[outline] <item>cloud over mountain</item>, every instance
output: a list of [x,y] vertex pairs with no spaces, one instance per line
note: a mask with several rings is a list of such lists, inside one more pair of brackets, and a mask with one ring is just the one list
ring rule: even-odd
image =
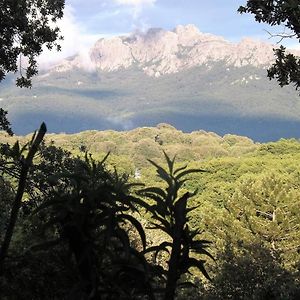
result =
[[70,60],[66,61],[56,69],[59,70],[65,70],[75,68],[84,68],[84,65],[94,65],[95,69],[109,72],[136,66],[149,76],[159,77],[166,74],[170,74],[198,66],[206,66],[209,68],[211,63],[222,62],[229,66],[240,67],[250,65],[256,67],[266,67],[274,60],[273,45],[248,38],[246,38],[237,43],[233,43],[226,40],[223,37],[200,32],[196,25],[178,25],[174,30],[170,31],[159,28],[151,28],[145,32],[137,31],[127,36],[116,36],[108,38],[102,38],[97,41],[86,56],[89,61],[82,61],[83,57],[79,55]]

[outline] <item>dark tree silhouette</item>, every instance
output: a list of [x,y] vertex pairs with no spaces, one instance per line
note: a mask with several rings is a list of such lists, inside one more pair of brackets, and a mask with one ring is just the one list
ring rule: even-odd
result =
[[[55,48],[60,51],[58,41],[62,38],[59,33],[59,28],[54,26],[55,22],[62,18],[65,0],[0,0],[0,83],[5,77],[8,72],[20,73],[16,81],[16,85],[22,87],[31,87],[31,78],[38,73],[36,57],[41,54],[44,44],[49,49]],[[6,118],[6,111],[0,110],[0,129],[5,130],[12,133],[8,122]]]
[[[289,31],[281,34],[276,34],[280,39],[280,41],[285,38],[296,38],[300,41],[300,5],[299,0],[248,0],[245,6],[240,6],[238,10],[241,13],[250,13],[255,15],[255,20],[258,22],[264,22],[270,24],[271,26],[276,25],[282,25]],[[286,48],[282,46],[278,49],[274,49],[276,60],[275,62],[268,71],[268,77],[271,79],[277,79],[281,87],[291,84],[295,86],[296,90],[300,90],[300,59],[292,54],[286,53]]]

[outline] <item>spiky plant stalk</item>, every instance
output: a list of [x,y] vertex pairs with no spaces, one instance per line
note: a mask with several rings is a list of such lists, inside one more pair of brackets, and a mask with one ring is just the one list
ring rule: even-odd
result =
[[17,192],[12,206],[10,218],[4,238],[0,251],[0,275],[3,271],[3,266],[5,258],[7,255],[9,247],[13,234],[15,226],[17,221],[20,208],[21,208],[22,200],[26,184],[28,172],[32,164],[34,156],[38,150],[40,145],[42,142],[45,134],[47,130],[45,123],[42,123],[39,130],[37,134],[35,133],[29,146],[29,150],[25,159],[20,154],[21,164],[21,170],[19,179]]
[[204,267],[205,260],[195,258],[190,256],[191,252],[194,252],[208,256],[214,259],[206,249],[210,243],[209,241],[195,239],[199,233],[197,230],[190,230],[188,225],[189,217],[186,215],[195,208],[187,208],[187,202],[195,193],[186,192],[184,195],[180,196],[181,190],[184,184],[188,180],[187,176],[193,173],[206,172],[205,170],[197,169],[187,169],[187,166],[174,169],[175,157],[171,160],[165,152],[164,154],[168,166],[167,170],[150,160],[150,163],[156,167],[158,176],[165,182],[167,187],[163,189],[159,187],[154,187],[146,188],[140,191],[141,194],[153,200],[155,204],[151,205],[145,206],[151,214],[153,220],[152,225],[152,229],[156,229],[161,230],[170,237],[171,242],[164,241],[159,245],[148,248],[145,252],[150,252],[155,251],[156,255],[161,251],[166,251],[170,253],[170,257],[168,263],[168,270],[165,272],[166,276],[166,283],[164,295],[165,300],[174,300],[178,279],[188,271],[190,267],[197,267],[208,280],[210,278]]

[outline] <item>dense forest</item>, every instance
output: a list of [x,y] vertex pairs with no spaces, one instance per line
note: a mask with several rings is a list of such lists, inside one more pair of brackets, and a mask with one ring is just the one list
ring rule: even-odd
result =
[[[126,132],[104,131],[88,131],[77,134],[48,134],[35,156],[26,182],[23,199],[9,249],[9,254],[3,264],[1,283],[2,299],[172,299],[176,293],[176,299],[298,299],[300,295],[300,238],[298,233],[300,228],[300,179],[300,141],[291,139],[263,144],[255,143],[248,138],[229,134],[222,137],[211,132],[199,131],[184,133],[167,124],[160,124],[152,128],[140,128]],[[1,241],[9,222],[15,192],[20,185],[22,162],[28,155],[32,146],[31,136],[23,137],[10,137],[2,133],[1,138],[1,179],[0,192],[3,203],[1,207]],[[173,258],[178,246],[178,257]]]

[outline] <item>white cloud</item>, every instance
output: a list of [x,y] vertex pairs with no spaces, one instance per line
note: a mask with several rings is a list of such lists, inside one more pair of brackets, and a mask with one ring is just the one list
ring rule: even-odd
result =
[[60,28],[61,34],[65,39],[59,43],[61,46],[61,51],[57,52],[55,49],[51,50],[51,51],[45,48],[38,60],[41,69],[46,69],[52,66],[57,63],[64,58],[74,55],[78,53],[85,53],[99,38],[105,36],[98,34],[99,35],[91,34],[87,34],[86,30],[82,24],[77,23],[74,16],[74,12],[71,6],[66,6],[63,19],[59,21],[56,25]]
[[[79,12],[74,10],[73,7],[78,10],[78,4],[83,0],[69,0],[70,4],[65,6],[64,17],[54,25],[59,27],[64,40],[59,42],[61,46],[61,51],[57,52],[55,49],[49,50],[45,47],[43,52],[38,59],[40,69],[48,69],[62,60],[73,55],[78,54],[83,58],[88,58],[88,52],[91,47],[99,38],[112,36],[114,34],[93,34],[89,33],[87,25],[78,21],[75,17]],[[153,6],[157,0],[113,0],[112,2],[114,5],[105,10],[100,9],[99,15],[109,19],[116,18],[123,10],[127,11],[130,16],[132,24],[131,25],[131,30],[142,29],[140,30],[147,29],[149,26],[147,19],[142,15],[145,8]],[[101,7],[107,6],[109,2],[105,1],[101,2],[100,1]],[[123,33],[116,32],[117,36],[118,35]],[[95,13],[98,13],[97,9],[95,9]],[[116,7],[117,4],[120,7]],[[99,23],[101,24],[101,19]]]
[[121,5],[130,7],[129,8],[132,20],[131,29],[134,30],[138,29],[141,30],[145,30],[150,27],[149,26],[147,18],[146,19],[143,13],[143,12],[146,8],[153,7],[157,0],[114,0],[115,3]]

